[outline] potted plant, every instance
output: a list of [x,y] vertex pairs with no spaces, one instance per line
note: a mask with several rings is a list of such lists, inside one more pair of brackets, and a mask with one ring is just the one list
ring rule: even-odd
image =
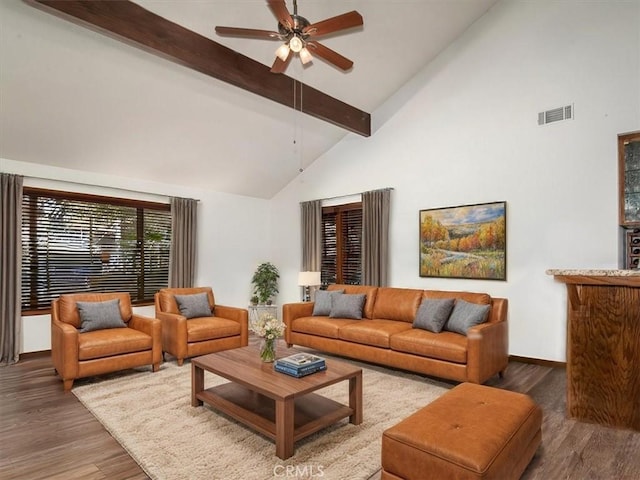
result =
[[261,304],[270,303],[273,296],[278,293],[278,285],[279,273],[277,268],[271,262],[264,262],[258,266],[253,276],[251,281],[254,286],[253,294],[257,296],[259,301]]
[[257,295],[253,295],[250,300],[251,305],[253,305],[254,306],[258,304],[259,300],[259,299]]

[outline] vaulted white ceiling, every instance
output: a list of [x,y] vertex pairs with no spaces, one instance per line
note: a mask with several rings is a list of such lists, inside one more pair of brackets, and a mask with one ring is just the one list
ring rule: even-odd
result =
[[[16,0],[0,0],[0,158],[167,183],[269,199],[317,158],[350,133],[342,129],[75,24]],[[488,10],[498,0],[298,0],[298,14],[314,22],[356,9],[364,18],[364,27],[322,39],[322,43],[354,61],[354,68],[346,74],[317,58],[304,69],[295,58],[285,73],[344,102],[372,114],[372,124],[376,124],[375,110]],[[213,28],[217,25],[276,30],[277,22],[263,0],[137,0],[142,7],[235,50],[270,67],[280,42],[216,36]]]

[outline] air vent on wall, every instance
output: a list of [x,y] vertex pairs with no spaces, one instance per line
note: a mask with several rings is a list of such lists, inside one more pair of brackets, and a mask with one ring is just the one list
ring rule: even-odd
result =
[[538,124],[542,125],[563,120],[573,119],[573,105],[569,105],[557,108],[538,113]]

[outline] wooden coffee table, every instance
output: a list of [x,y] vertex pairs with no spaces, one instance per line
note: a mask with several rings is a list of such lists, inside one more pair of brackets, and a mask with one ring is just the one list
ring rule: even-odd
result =
[[[200,406],[204,402],[270,438],[275,440],[277,456],[283,460],[293,455],[295,442],[347,417],[350,423],[357,425],[362,422],[362,370],[344,362],[326,359],[327,370],[300,378],[296,378],[274,371],[272,363],[262,363],[257,347],[243,347],[192,358],[192,407]],[[349,406],[345,405],[312,392],[324,387],[348,380]],[[204,371],[209,371],[231,381],[205,390],[204,386]],[[298,352],[290,349],[280,349],[277,356],[282,357]]]

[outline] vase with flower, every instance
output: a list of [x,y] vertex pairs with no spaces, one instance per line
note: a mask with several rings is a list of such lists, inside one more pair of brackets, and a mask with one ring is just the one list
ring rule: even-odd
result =
[[250,327],[251,331],[261,338],[260,351],[260,356],[263,362],[274,362],[276,358],[276,349],[277,339],[282,336],[286,327],[283,321],[279,319],[267,312],[261,314],[258,318],[250,323]]

